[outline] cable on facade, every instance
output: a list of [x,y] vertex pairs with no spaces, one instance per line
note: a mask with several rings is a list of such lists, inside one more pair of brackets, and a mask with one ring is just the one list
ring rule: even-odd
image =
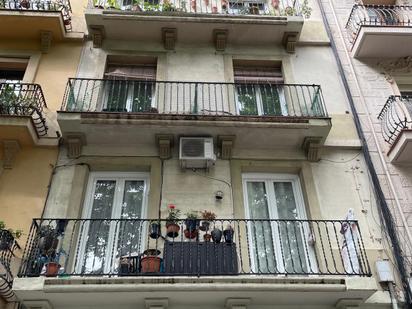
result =
[[329,22],[327,19],[325,10],[321,0],[317,0],[322,16],[323,21],[329,38],[335,59],[338,65],[339,71],[354,119],[356,129],[362,144],[362,150],[371,178],[376,193],[378,208],[381,213],[381,217],[386,227],[392,243],[394,256],[396,261],[397,268],[400,275],[408,308],[412,308],[412,292],[410,288],[406,270],[405,263],[392,214],[387,203],[381,186],[369,152],[369,148],[364,134],[361,125],[357,110],[353,100],[351,91],[341,62],[330,26]]

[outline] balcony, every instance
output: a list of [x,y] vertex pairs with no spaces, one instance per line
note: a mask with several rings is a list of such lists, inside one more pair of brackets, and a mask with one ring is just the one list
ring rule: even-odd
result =
[[54,41],[60,41],[71,37],[71,9],[69,0],[2,0],[0,3],[0,39],[41,39],[40,32],[50,32],[51,36]]
[[412,48],[412,6],[398,6],[394,5],[388,6],[358,5],[354,5],[346,26],[353,56],[357,58],[396,58],[409,56]]
[[272,150],[282,148],[301,148],[305,138],[316,137],[321,145],[330,131],[331,123],[327,114],[320,86],[310,85],[232,83],[183,82],[83,79],[69,79],[62,108],[58,115],[58,121],[64,138],[82,135],[82,142],[89,147],[107,145],[111,148],[124,146],[133,147],[150,147],[156,149],[157,136],[162,135],[182,136],[212,136],[218,140],[220,136],[232,136],[236,141],[233,149],[235,153],[242,148]]
[[95,0],[89,2],[89,8],[86,12],[86,21],[90,33],[98,35],[94,41],[95,45],[101,44],[101,39],[126,40],[131,40],[163,42],[165,49],[174,49],[175,42],[184,43],[209,43],[213,40],[217,50],[224,50],[226,44],[284,44],[291,53],[294,45],[298,39],[303,25],[303,15],[310,15],[310,9],[305,0],[301,6],[297,0],[263,0],[259,1],[225,0],[153,0],[125,1]]
[[390,145],[390,149],[388,153],[388,156],[393,163],[412,163],[412,120],[411,116],[412,108],[412,97],[404,96],[390,96],[388,99],[378,117],[381,121],[382,134],[385,141]]
[[41,87],[37,84],[32,84],[13,82],[0,83],[0,140],[17,140],[20,145],[36,145],[41,144],[40,138],[45,136],[48,130],[43,113],[43,109],[47,107]]
[[0,232],[0,298],[1,298],[8,302],[17,301],[16,297],[12,289],[13,277],[12,264],[14,257],[15,259],[14,251],[21,248],[20,247],[8,230],[1,229]]
[[[156,297],[168,297],[171,303],[178,304],[188,298],[183,295],[189,291],[198,297],[192,304],[203,301],[203,305],[218,301],[224,303],[225,298],[240,292],[243,298],[254,298],[254,305],[264,304],[268,300],[272,306],[286,301],[289,305],[304,301],[308,305],[313,304],[335,304],[339,299],[352,298],[363,301],[373,293],[374,288],[369,284],[371,272],[357,221],[309,220],[226,219],[209,221],[192,220],[176,221],[173,227],[164,220],[124,219],[35,219],[31,228],[19,273],[20,278],[15,280],[15,291],[20,299],[47,299],[55,306],[67,304],[74,307],[93,299],[94,305],[115,303],[120,305],[143,302],[151,290],[156,289]],[[108,294],[101,297],[94,297],[103,291]],[[351,278],[359,283],[351,287]],[[305,288],[298,293],[299,288]]]

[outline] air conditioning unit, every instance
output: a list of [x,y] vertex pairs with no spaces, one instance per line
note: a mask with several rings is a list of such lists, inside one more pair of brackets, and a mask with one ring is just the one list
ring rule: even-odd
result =
[[179,152],[179,156],[182,168],[209,168],[216,161],[216,157],[214,153],[213,138],[197,137],[181,137],[180,140]]

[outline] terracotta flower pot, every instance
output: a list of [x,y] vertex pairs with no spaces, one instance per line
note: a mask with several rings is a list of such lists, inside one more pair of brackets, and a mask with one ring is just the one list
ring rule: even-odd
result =
[[205,234],[204,233],[203,238],[205,242],[210,242],[212,235],[210,234]]
[[160,270],[161,258],[160,258],[156,256],[146,256],[141,259],[141,272],[146,273],[150,273],[159,272]]
[[180,226],[175,223],[166,223],[166,225],[167,233],[166,233],[168,237],[174,238],[178,236],[179,234]]
[[184,231],[185,237],[189,239],[193,239],[197,237],[198,235],[198,230],[192,230],[194,231],[186,229]]
[[46,267],[46,271],[45,276],[48,277],[56,277],[58,273],[61,266],[61,265],[56,262],[49,262],[45,265]]

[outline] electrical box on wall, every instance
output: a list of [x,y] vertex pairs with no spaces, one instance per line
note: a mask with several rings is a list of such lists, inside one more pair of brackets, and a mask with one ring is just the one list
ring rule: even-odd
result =
[[380,284],[381,283],[390,282],[394,282],[393,271],[392,273],[392,268],[389,261],[387,260],[376,261],[376,268]]
[[179,157],[181,164],[181,168],[196,168],[194,169],[208,168],[213,165],[216,160],[216,157],[214,153],[213,138],[209,137],[181,137],[179,145]]

